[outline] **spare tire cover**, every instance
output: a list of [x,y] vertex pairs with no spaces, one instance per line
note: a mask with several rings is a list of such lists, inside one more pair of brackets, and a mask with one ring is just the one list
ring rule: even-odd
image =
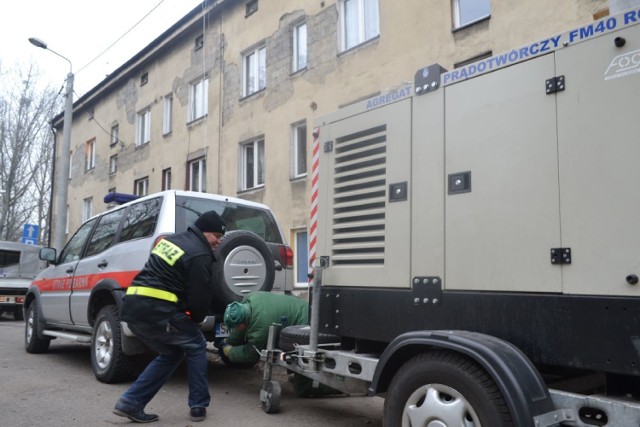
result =
[[268,291],[272,289],[275,276],[275,264],[273,256],[265,241],[253,232],[242,230],[234,230],[225,234],[215,251],[216,262],[214,266],[214,272],[213,309],[222,312],[228,303],[241,300],[245,296],[258,291]]

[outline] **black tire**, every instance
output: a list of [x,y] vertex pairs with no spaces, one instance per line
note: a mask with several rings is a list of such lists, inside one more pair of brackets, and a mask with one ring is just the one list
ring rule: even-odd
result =
[[[475,362],[456,353],[444,351],[435,351],[417,355],[404,364],[394,376],[387,393],[384,405],[384,420],[383,425],[403,427],[425,425],[427,419],[433,422],[451,427],[473,426],[478,427],[503,427],[514,426],[507,406],[497,386],[490,376]],[[459,405],[451,405],[456,400]]]
[[91,348],[91,363],[94,374],[99,381],[106,383],[116,383],[132,379],[139,370],[139,358],[127,356],[123,351],[121,338],[122,334],[118,311],[116,305],[107,305],[100,310],[95,322],[92,335]]
[[37,302],[33,301],[29,306],[27,314],[27,318],[25,324],[25,350],[29,353],[34,354],[38,354],[47,352],[49,348],[51,339],[38,337],[38,333],[40,326],[38,316],[38,311]]
[[[283,328],[279,336],[278,348],[283,351],[287,352],[295,350],[297,345],[308,345],[310,341],[310,337],[311,329],[309,325],[296,325]],[[324,344],[339,343],[341,339],[337,336],[323,333],[319,333],[318,340],[318,344]]]
[[279,411],[281,392],[281,386],[279,382],[275,381],[267,381],[264,385],[263,389],[265,393],[265,397],[262,403],[262,408],[264,412],[269,414],[276,413]]
[[23,310],[22,307],[16,307],[13,312],[13,315],[14,319],[19,321],[24,320]]
[[234,230],[225,234],[215,252],[217,262],[214,265],[214,274],[215,280],[213,294],[212,308],[216,311],[223,312],[227,305],[234,301],[239,301],[245,296],[258,291],[268,291],[272,289],[275,276],[275,265],[273,255],[265,242],[259,236],[252,232],[244,230]]

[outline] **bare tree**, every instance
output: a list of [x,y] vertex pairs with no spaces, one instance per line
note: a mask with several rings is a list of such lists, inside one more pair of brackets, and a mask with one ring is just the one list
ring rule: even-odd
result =
[[47,236],[46,223],[49,208],[52,177],[53,137],[49,123],[55,112],[59,110],[60,102],[55,92],[49,88],[39,89],[38,74],[34,66],[30,64],[25,71],[16,66],[15,71],[0,71],[0,179],[0,240],[18,241],[22,233],[21,227],[27,223],[37,223],[42,230],[41,239]]

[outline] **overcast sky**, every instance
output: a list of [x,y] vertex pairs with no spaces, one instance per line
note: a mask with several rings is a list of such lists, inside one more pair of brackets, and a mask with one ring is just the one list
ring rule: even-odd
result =
[[[35,37],[47,43],[48,47],[69,59],[75,76],[74,86],[75,100],[99,83],[105,76],[119,67],[199,4],[200,0],[4,0],[0,8],[0,71],[4,72],[18,65],[25,67],[31,63],[37,66],[43,80],[55,87],[62,86],[69,69],[69,63],[50,52],[35,47],[29,43],[28,38]],[[122,37],[112,48],[108,47]],[[104,54],[94,61],[96,57],[106,50]]]

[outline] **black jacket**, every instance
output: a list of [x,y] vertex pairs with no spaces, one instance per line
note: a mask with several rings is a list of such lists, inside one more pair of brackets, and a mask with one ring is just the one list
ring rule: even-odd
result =
[[178,298],[178,302],[174,303],[150,297],[135,295],[129,295],[125,296],[121,314],[122,320],[129,322],[138,322],[155,323],[167,318],[177,310],[190,313],[191,319],[197,323],[201,322],[208,312],[212,297],[213,263],[215,259],[208,242],[200,230],[195,227],[190,227],[187,231],[166,237],[157,244],[152,251],[144,267],[133,280],[131,286],[144,286],[168,291],[175,294]]

